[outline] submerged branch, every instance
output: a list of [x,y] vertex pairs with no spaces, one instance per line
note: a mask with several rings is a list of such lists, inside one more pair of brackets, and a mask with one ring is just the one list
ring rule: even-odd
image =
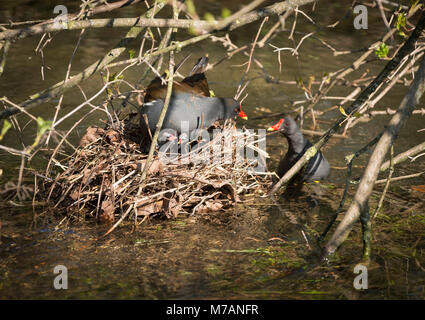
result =
[[378,176],[381,165],[388,150],[397,137],[401,128],[406,122],[414,108],[418,103],[425,89],[425,60],[423,57],[420,66],[420,67],[408,92],[401,103],[398,111],[393,117],[383,135],[379,141],[371,156],[353,200],[343,219],[326,245],[323,252],[323,257],[326,257],[334,253],[336,250],[348,236],[354,224],[365,210],[368,210],[368,200],[372,191]]

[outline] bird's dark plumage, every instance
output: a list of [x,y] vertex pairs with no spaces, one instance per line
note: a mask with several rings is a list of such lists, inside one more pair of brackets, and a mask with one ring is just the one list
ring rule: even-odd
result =
[[[274,131],[278,130],[284,134],[288,142],[288,150],[285,156],[281,160],[279,164],[277,174],[281,177],[295,164],[312,145],[302,134],[294,119],[288,116],[287,116],[282,119],[274,126],[268,129]],[[302,181],[312,181],[325,179],[329,175],[330,169],[329,163],[321,152],[317,152],[315,156],[312,157],[306,165],[304,169],[302,169],[294,179],[295,180],[301,178]]]
[[[209,87],[204,73],[208,64],[208,57],[201,57],[197,62],[192,69],[188,76],[180,82],[173,82],[173,92],[179,91],[183,92],[192,93],[196,95],[201,96],[209,97],[210,95]],[[166,74],[164,74],[160,77],[155,77],[147,87],[146,94],[144,99],[144,103],[159,99],[165,100],[167,88],[167,84],[162,80],[166,78]],[[187,56],[184,60],[174,67],[176,72],[186,60]]]
[[[173,92],[170,102],[162,127],[165,129],[173,129],[179,134],[184,131],[190,132],[196,129],[208,129],[215,121],[237,117],[240,111],[239,103],[235,99],[212,97],[202,97],[192,93],[180,92]],[[141,114],[145,114],[148,120],[150,129],[153,135],[164,103],[163,99],[157,99],[150,102],[145,103]]]
[[[174,82],[172,94],[167,112],[163,122],[162,129],[174,130],[178,136],[182,131],[186,131],[190,132],[196,129],[207,129],[215,122],[219,120],[234,119],[238,116],[245,119],[246,115],[241,109],[240,104],[235,100],[231,98],[227,98],[211,97],[208,84],[204,72],[208,64],[208,57],[201,57],[192,69],[188,77],[184,78],[181,82]],[[166,97],[167,85],[162,81],[161,77],[156,77],[147,88],[143,106],[142,105],[140,124],[143,136],[148,137],[147,130],[153,136]],[[167,141],[167,139],[160,136],[159,140]],[[180,63],[174,69],[178,69],[182,63]]]

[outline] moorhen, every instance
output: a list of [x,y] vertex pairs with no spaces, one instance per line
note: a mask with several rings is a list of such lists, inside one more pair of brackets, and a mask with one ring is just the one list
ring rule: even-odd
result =
[[[287,153],[281,160],[278,167],[278,176],[281,177],[293,166],[312,145],[302,134],[297,124],[294,119],[288,116],[286,116],[273,126],[268,128],[268,131],[279,131],[283,133],[289,144]],[[315,181],[324,179],[329,176],[330,168],[329,163],[322,153],[318,152],[315,156],[311,158],[303,170],[302,170],[295,176],[293,180],[297,180],[301,178],[303,182]]]
[[[179,136],[182,131],[182,122],[186,121],[188,125],[184,129],[190,132],[196,129],[207,129],[215,122],[219,120],[234,119],[239,116],[240,118],[247,119],[246,115],[242,110],[240,105],[235,99],[227,98],[211,97],[208,84],[204,72],[208,63],[208,57],[201,57],[193,68],[189,75],[180,82],[173,83],[173,89],[172,94],[167,112],[163,122],[162,128],[174,130]],[[149,128],[152,135],[154,134],[159,117],[163,107],[167,89],[167,85],[163,83],[161,77],[157,77],[148,86],[143,106],[141,110],[141,115],[140,126],[144,129]],[[170,140],[170,138],[160,137],[162,141]],[[181,64],[176,66],[177,69]],[[170,137],[174,139],[177,137]]]

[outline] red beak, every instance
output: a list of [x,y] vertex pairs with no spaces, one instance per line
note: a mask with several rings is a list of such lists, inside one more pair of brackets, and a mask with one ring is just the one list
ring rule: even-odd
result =
[[279,130],[279,129],[283,123],[284,121],[284,119],[283,118],[279,120],[279,122],[272,126],[267,129],[267,131],[275,131]]
[[240,111],[238,115],[239,117],[245,120],[248,120],[248,118],[244,111],[243,112],[241,105],[240,107]]

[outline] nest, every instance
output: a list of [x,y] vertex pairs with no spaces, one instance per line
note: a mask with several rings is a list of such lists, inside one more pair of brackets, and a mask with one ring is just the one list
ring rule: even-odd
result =
[[[252,132],[238,130],[229,122],[215,131],[214,138],[202,145],[198,143],[186,145],[198,146],[185,154],[173,154],[172,161],[168,163],[163,159],[166,154],[170,160],[171,153],[156,152],[152,161],[142,190],[142,173],[148,156],[141,151],[138,127],[124,121],[105,128],[89,127],[76,151],[70,158],[64,172],[58,174],[54,182],[47,186],[48,198],[55,203],[55,207],[64,209],[71,215],[82,214],[110,222],[126,216],[141,219],[154,215],[161,215],[171,218],[183,213],[190,214],[201,214],[229,208],[239,201],[242,194],[266,191],[271,182],[270,175],[255,173],[255,167],[269,155],[257,147],[259,136]],[[251,161],[239,156],[247,149],[255,150],[258,159]],[[229,145],[232,150],[229,154]]]

